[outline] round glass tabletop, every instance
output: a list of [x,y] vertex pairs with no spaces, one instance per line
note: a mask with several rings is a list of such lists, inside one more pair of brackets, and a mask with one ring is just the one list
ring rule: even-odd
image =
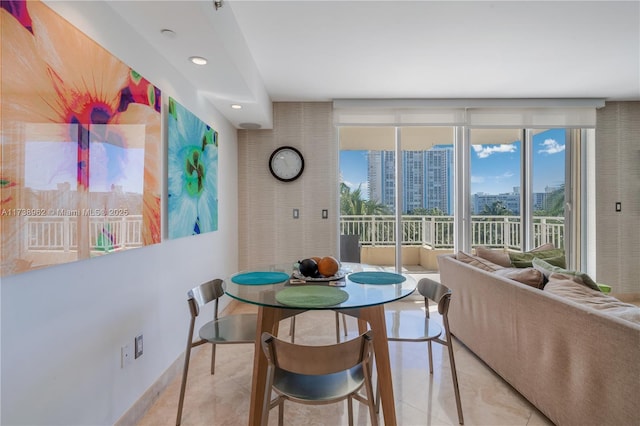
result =
[[[243,302],[263,306],[293,309],[352,309],[388,303],[410,295],[416,288],[416,280],[407,274],[397,274],[382,267],[356,263],[342,263],[337,279],[320,280],[315,279],[307,281],[300,279],[296,266],[292,263],[259,268],[233,274],[225,280],[225,291],[231,297]],[[333,288],[320,291],[310,291],[309,286],[320,286]],[[314,300],[305,300],[306,295]],[[354,280],[349,279],[353,273]],[[284,289],[286,294],[280,294]],[[297,305],[296,300],[301,301]]]

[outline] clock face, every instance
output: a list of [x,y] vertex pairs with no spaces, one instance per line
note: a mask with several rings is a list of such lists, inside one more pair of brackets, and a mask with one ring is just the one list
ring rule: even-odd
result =
[[295,180],[302,174],[304,167],[304,160],[302,155],[296,148],[285,146],[277,149],[272,153],[269,162],[269,167],[273,176],[282,181],[287,182]]

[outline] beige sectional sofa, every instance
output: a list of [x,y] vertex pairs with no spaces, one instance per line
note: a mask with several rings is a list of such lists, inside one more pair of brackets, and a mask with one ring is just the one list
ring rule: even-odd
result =
[[577,288],[571,276],[553,273],[543,290],[457,260],[455,255],[441,255],[438,259],[441,282],[453,290],[449,312],[451,331],[457,338],[552,421],[558,425],[640,425],[640,319],[640,309],[594,290]]

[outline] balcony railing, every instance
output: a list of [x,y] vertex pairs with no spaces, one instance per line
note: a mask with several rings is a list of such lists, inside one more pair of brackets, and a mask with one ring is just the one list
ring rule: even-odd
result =
[[[453,248],[454,226],[453,216],[434,216],[402,215],[402,245],[428,246],[439,249]],[[472,216],[472,246],[484,246],[517,250],[521,249],[521,222],[519,216]],[[340,234],[359,235],[361,245],[380,246],[396,244],[395,216],[391,215],[341,215],[340,220]],[[564,217],[543,217],[535,216],[533,220],[534,236],[534,245],[538,246],[547,243],[553,243],[555,247],[564,247]]]
[[[28,251],[77,251],[77,217],[44,216],[29,218],[27,223],[26,246]],[[95,251],[110,251],[142,246],[141,232],[142,228],[142,215],[131,215],[117,218],[91,217],[89,223],[90,248]],[[454,224],[452,216],[433,216],[403,215],[402,220],[402,244],[410,246],[427,246],[438,249],[453,248]],[[521,249],[521,225],[520,218],[516,216],[472,216],[472,246],[484,246],[517,250]],[[395,245],[396,241],[395,219],[394,215],[341,215],[340,220],[340,234],[358,235],[362,245],[377,246]],[[535,216],[533,225],[535,247],[550,242],[556,247],[564,247],[564,219],[560,217],[541,217]]]

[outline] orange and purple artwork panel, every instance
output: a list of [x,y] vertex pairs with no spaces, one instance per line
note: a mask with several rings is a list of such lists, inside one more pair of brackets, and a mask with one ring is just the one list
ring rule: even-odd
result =
[[161,134],[161,93],[159,89],[39,1],[2,1],[0,9],[1,22],[0,73],[1,80],[0,99],[1,116],[0,125],[0,277],[30,270],[161,242],[160,194]]

